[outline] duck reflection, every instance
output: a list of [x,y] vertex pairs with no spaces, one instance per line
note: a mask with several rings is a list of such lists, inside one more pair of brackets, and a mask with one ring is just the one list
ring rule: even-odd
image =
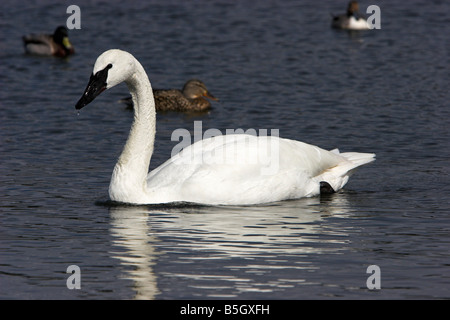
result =
[[[349,215],[348,203],[344,194],[339,194],[328,197],[304,199],[274,203],[270,205],[240,207],[224,206],[203,206],[188,204],[179,204],[159,206],[115,206],[110,208],[111,216],[111,233],[114,237],[113,245],[119,249],[113,252],[113,257],[119,259],[124,268],[124,278],[133,279],[136,293],[135,299],[154,299],[160,292],[157,286],[158,277],[168,277],[183,278],[188,281],[210,280],[219,281],[221,276],[229,282],[233,280],[229,275],[231,266],[225,265],[233,258],[239,257],[250,263],[246,266],[240,265],[240,269],[252,269],[259,268],[263,273],[265,268],[284,268],[289,261],[285,257],[293,257],[294,261],[287,267],[298,269],[315,269],[312,261],[301,258],[311,254],[325,253],[338,253],[347,242],[345,228],[333,226],[325,221],[330,217],[345,217]],[[198,261],[217,261],[218,267],[214,276],[202,273],[196,274],[196,267],[185,268],[189,260],[198,267]],[[168,259],[174,267],[170,273],[167,270],[158,275],[152,270],[161,254],[173,256]],[[283,259],[283,266],[274,266],[275,259]],[[181,251],[183,261],[177,261]],[[259,260],[258,265],[249,262],[254,260]],[[217,275],[217,270],[221,270],[222,275]],[[268,261],[266,266],[261,261]]]

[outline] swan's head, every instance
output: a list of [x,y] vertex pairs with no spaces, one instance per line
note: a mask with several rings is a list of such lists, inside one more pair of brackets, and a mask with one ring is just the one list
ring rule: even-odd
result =
[[136,59],[129,53],[118,49],[111,49],[101,54],[97,59],[94,65],[93,72],[90,78],[87,86],[82,96],[76,105],[76,109],[80,109],[82,108],[91,102],[101,93],[107,89],[109,89],[122,82],[126,81],[133,76],[136,69],[135,68]]

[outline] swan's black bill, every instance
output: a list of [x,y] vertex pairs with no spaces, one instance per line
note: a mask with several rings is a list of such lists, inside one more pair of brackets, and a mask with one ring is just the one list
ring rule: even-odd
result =
[[78,110],[82,108],[91,102],[101,93],[107,88],[107,82],[106,82],[108,75],[108,70],[113,66],[109,63],[108,66],[94,74],[91,75],[89,82],[81,98],[77,103],[75,107]]

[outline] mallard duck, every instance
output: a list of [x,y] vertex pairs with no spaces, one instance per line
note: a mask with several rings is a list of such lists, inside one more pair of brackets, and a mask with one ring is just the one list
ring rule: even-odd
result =
[[46,34],[30,34],[22,37],[24,44],[26,53],[40,55],[50,56],[65,57],[74,53],[74,49],[68,38],[68,32],[67,28],[63,26],[59,26],[52,35]]
[[367,22],[364,18],[360,16],[359,11],[359,6],[357,1],[350,1],[348,5],[346,14],[338,15],[336,16],[332,15],[332,24],[331,24],[333,28],[349,30],[365,30],[370,28]]
[[[197,79],[192,79],[186,82],[182,90],[174,89],[153,89],[153,93],[157,111],[203,111],[211,108],[211,103],[204,97],[217,101],[218,99],[213,96],[208,90],[203,82]],[[124,98],[119,101],[125,103],[128,107],[133,108],[133,103],[131,97]]]

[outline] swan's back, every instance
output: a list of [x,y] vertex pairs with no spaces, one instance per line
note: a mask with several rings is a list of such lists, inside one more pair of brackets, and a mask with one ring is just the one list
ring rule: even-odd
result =
[[[338,191],[348,180],[347,173],[360,164],[354,164],[338,153],[327,151],[318,147],[297,141],[268,136],[264,137],[242,134],[234,134],[215,137],[199,141],[186,148],[150,173],[147,178],[147,187],[152,192],[156,192],[159,199],[164,198],[165,202],[180,201],[187,201],[212,204],[247,204],[264,203],[289,199],[313,196],[320,193],[320,183],[323,179],[324,173],[330,185]],[[341,166],[346,168],[337,171],[338,175],[334,176],[333,171]],[[372,154],[369,161],[373,160]]]

